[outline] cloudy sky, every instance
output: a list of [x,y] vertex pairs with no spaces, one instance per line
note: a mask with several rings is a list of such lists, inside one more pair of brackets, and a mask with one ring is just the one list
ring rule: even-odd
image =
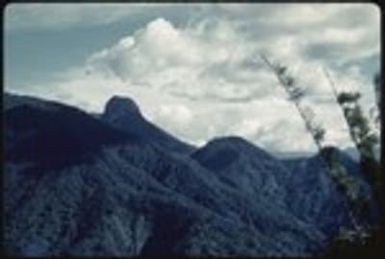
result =
[[143,4],[9,4],[5,11],[5,74],[5,91],[42,97],[78,106],[90,112],[102,112],[105,102],[113,95],[131,96],[138,104],[146,117],[181,139],[200,146],[213,137],[239,135],[273,152],[313,152],[315,148],[299,116],[275,77],[261,61],[259,54],[264,52],[271,60],[288,65],[299,84],[307,90],[307,103],[314,110],[317,121],[327,128],[326,143],[346,147],[351,145],[341,113],[335,103],[324,70],[328,71],[340,90],[359,90],[363,93],[362,104],[367,111],[374,105],[372,80],[380,65],[380,13],[377,6],[370,4]]

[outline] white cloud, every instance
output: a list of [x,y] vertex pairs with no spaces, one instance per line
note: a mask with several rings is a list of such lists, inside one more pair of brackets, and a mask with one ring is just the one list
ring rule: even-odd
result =
[[[40,90],[39,95],[67,101],[93,111],[101,111],[104,104],[111,95],[120,94],[132,96],[138,103],[146,117],[183,139],[200,144],[214,137],[238,134],[270,150],[287,151],[314,150],[314,146],[293,106],[285,99],[286,95],[274,76],[261,61],[258,55],[262,51],[290,67],[290,71],[309,92],[309,103],[314,108],[317,117],[327,128],[327,142],[347,146],[348,138],[341,114],[333,101],[328,81],[321,68],[326,67],[340,88],[359,89],[367,96],[371,90],[361,87],[370,83],[358,66],[343,70],[341,64],[379,53],[379,12],[370,5],[351,5],[343,4],[327,5],[293,4],[277,5],[237,4],[201,5],[198,17],[190,16],[186,26],[177,26],[169,20],[160,17],[142,26],[113,45],[99,51],[88,58],[84,67],[73,69],[60,80],[54,82],[56,91],[51,92]],[[119,19],[135,10],[114,6],[119,9],[109,20]],[[71,7],[81,12],[103,14],[103,10]],[[357,17],[366,19],[357,24]],[[370,104],[371,98],[365,97],[365,102]],[[214,17],[210,14],[219,14]]]

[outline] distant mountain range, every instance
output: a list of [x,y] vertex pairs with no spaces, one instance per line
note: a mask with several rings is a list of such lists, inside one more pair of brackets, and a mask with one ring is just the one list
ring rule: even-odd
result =
[[[92,115],[73,107],[54,102],[6,93],[4,97],[5,133],[4,198],[5,211],[4,242],[7,254],[19,256],[49,256],[64,255],[87,256],[141,256],[145,255],[190,256],[304,256],[315,255],[324,249],[340,226],[349,226],[349,222],[342,197],[326,174],[318,157],[279,159],[260,148],[239,137],[215,138],[200,148],[184,143],[145,119],[132,99],[125,97],[114,97],[109,100],[103,114]],[[342,153],[343,162],[351,174],[361,178],[357,162]],[[366,183],[361,179],[361,189],[368,192]]]

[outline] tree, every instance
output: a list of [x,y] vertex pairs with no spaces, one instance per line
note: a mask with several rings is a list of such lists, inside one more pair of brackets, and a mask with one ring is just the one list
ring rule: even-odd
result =
[[[368,198],[360,196],[358,180],[349,175],[337,156],[338,153],[335,148],[323,145],[323,143],[326,132],[322,126],[314,121],[314,113],[310,107],[303,105],[302,100],[305,95],[305,90],[298,86],[295,79],[288,73],[288,68],[279,64],[273,64],[265,55],[261,54],[261,57],[264,62],[276,76],[280,84],[284,89],[295,106],[313,140],[316,145],[326,171],[335,184],[337,189],[345,196],[344,205],[347,209],[350,220],[354,230],[345,230],[340,232],[340,237],[351,239],[364,243],[368,235],[367,231],[364,227],[359,225],[356,216],[357,212],[367,205]],[[372,143],[376,140],[370,133],[368,125],[356,101],[360,98],[360,93],[343,93],[339,94],[335,93],[337,101],[343,109],[345,118],[348,122],[349,132],[361,155],[361,165],[365,164],[366,168],[363,170],[371,170],[366,167],[373,166],[373,161],[368,159],[374,155],[370,152]]]
[[[361,168],[369,183],[372,187],[372,191],[380,209],[380,217],[385,219],[384,206],[385,204],[384,199],[385,197],[383,175],[381,172],[380,162],[376,153],[376,145],[379,144],[379,138],[375,132],[369,127],[369,120],[365,117],[359,104],[359,101],[361,94],[357,92],[338,92],[336,86],[329,73],[324,69],[325,74],[333,91],[334,96],[342,111],[349,130],[350,136],[358,151],[360,156],[360,162]],[[375,75],[374,82],[378,108],[380,108],[379,80],[379,76]]]

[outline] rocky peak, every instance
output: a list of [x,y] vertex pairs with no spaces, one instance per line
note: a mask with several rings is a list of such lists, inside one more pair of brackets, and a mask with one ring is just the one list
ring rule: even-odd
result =
[[132,114],[140,115],[140,110],[138,106],[133,99],[129,98],[130,97],[117,96],[113,96],[107,103],[105,107],[104,116],[110,117],[119,117],[127,115],[134,115]]

